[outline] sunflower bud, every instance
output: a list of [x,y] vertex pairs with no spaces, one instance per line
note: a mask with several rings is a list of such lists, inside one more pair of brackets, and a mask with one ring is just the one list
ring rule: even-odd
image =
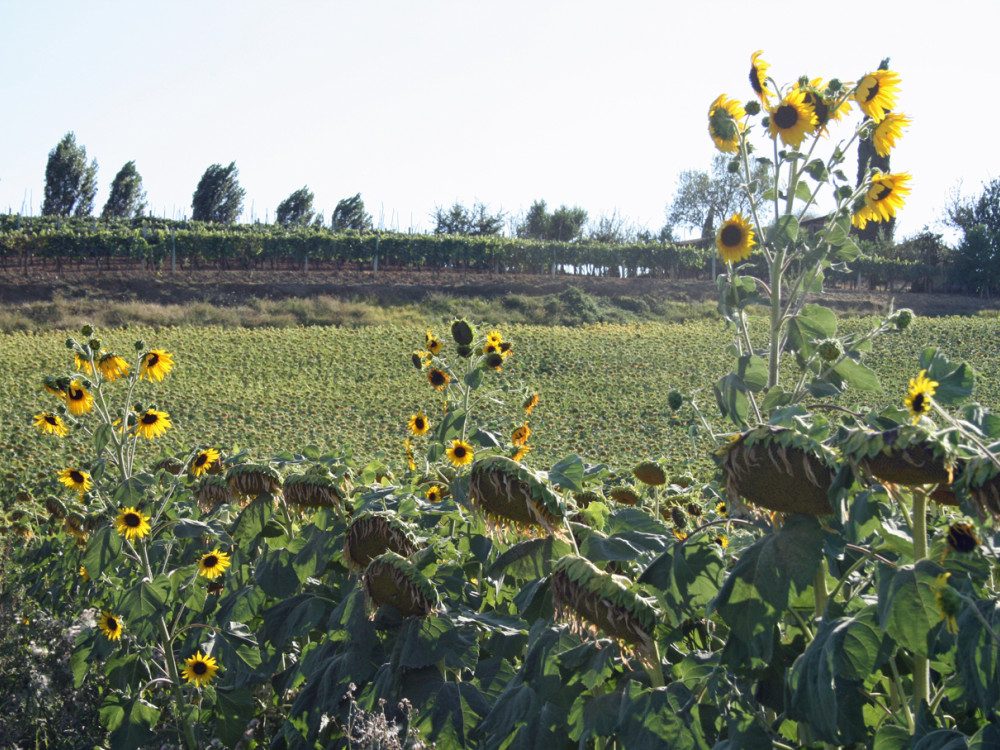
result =
[[92,353],[96,356],[100,352],[102,344],[101,340],[94,338],[96,339],[92,339],[87,343]]
[[744,109],[747,115],[755,116],[760,113],[761,109],[760,103],[756,100],[752,100],[744,103]]
[[843,85],[839,79],[834,78],[829,82],[828,86],[828,90],[832,92],[836,92],[840,91]]
[[464,319],[455,319],[451,325],[451,333],[454,340],[459,346],[470,346],[474,339],[475,333],[475,329],[469,322]]
[[910,309],[904,308],[894,312],[889,321],[895,324],[897,330],[905,330],[911,323],[914,317],[914,313]]
[[677,411],[683,404],[683,396],[678,390],[673,390],[668,393],[667,401],[668,405],[672,411]]
[[141,352],[146,351],[146,342],[140,339],[134,342],[134,348],[136,352]]
[[94,333],[94,329],[91,325],[87,324],[82,327],[80,331],[81,335],[86,338],[90,338]]
[[833,362],[837,360],[842,356],[843,352],[841,344],[837,339],[828,339],[821,342],[818,347],[818,352],[821,358],[826,362]]
[[65,342],[66,348],[71,350],[75,349],[78,345],[77,341],[72,338],[68,338]]

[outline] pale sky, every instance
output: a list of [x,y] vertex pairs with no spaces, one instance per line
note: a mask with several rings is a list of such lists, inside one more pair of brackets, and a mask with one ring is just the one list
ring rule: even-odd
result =
[[708,106],[720,92],[746,102],[752,96],[747,79],[751,54],[761,48],[776,80],[789,83],[800,75],[855,80],[888,56],[903,83],[896,110],[914,119],[892,156],[892,170],[911,172],[913,191],[898,222],[897,238],[913,235],[940,218],[950,192],[960,184],[969,196],[1000,174],[991,132],[1000,112],[995,88],[998,6],[995,2],[682,2],[368,0],[364,2],[193,0],[138,2],[0,0],[0,212],[41,212],[47,154],[69,130],[99,164],[98,215],[119,168],[134,159],[155,216],[189,217],[192,192],[209,164],[236,162],[246,195],[244,219],[272,217],[280,200],[307,184],[328,221],[338,200],[360,192],[377,225],[390,229],[427,231],[435,207],[479,201],[510,214],[526,211],[533,201],[582,206],[594,218],[614,210],[635,224],[658,232],[682,169],[707,169],[715,149],[706,131]]

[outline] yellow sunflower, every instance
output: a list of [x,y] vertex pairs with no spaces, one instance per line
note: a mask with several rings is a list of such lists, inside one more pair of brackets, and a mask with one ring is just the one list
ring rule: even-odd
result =
[[53,395],[62,398],[66,397],[65,383],[68,382],[61,378],[57,378],[50,376],[45,376],[42,382],[44,390]]
[[93,376],[93,370],[89,359],[83,357],[79,354],[74,354],[74,369],[80,372],[83,372],[90,376]]
[[524,443],[518,447],[517,451],[512,455],[512,460],[520,462],[532,449],[532,447],[526,443]]
[[219,668],[216,659],[210,656],[204,655],[199,651],[193,656],[185,660],[185,666],[181,674],[189,683],[193,683],[196,687],[200,687],[211,682]]
[[769,109],[769,120],[768,129],[773,140],[780,136],[784,145],[798,148],[805,137],[816,129],[817,118],[813,109],[806,104],[804,91],[800,89],[791,89],[777,105]]
[[71,489],[76,489],[79,493],[81,497],[92,487],[92,483],[89,473],[77,469],[66,469],[59,472],[59,481]]
[[425,340],[427,349],[431,354],[436,356],[442,350],[442,344],[440,340],[435,337],[428,328],[425,335]]
[[473,461],[474,454],[471,446],[464,441],[456,439],[452,441],[452,445],[446,449],[446,455],[456,467],[460,467],[469,464]]
[[718,150],[724,153],[734,153],[738,151],[739,143],[739,134],[744,131],[744,125],[741,121],[745,116],[745,111],[742,105],[735,100],[731,99],[722,94],[711,105],[709,111],[709,132]]
[[539,401],[539,394],[533,393],[528,397],[526,398],[523,404],[523,407],[527,415],[531,415],[533,409],[538,405]]
[[78,573],[81,578],[84,582],[90,582],[90,577],[85,566],[81,565],[78,569]]
[[198,574],[210,579],[214,579],[221,575],[226,568],[230,567],[231,561],[229,554],[218,550],[216,550],[201,557]]
[[112,353],[106,353],[101,356],[97,362],[97,366],[102,375],[107,381],[112,382],[129,375],[129,365],[124,359]]
[[503,339],[501,333],[497,330],[492,330],[487,336],[486,340],[487,346],[492,345],[497,349],[499,349],[503,343]]
[[421,436],[427,433],[430,427],[429,423],[425,415],[421,412],[410,416],[408,423],[409,430],[416,436]]
[[726,263],[734,263],[739,262],[749,257],[755,244],[755,233],[751,227],[749,219],[743,217],[741,213],[736,213],[721,226],[716,238],[716,244],[719,254]]
[[140,373],[140,379],[147,378],[151,383],[153,380],[162,381],[165,376],[172,368],[174,363],[171,354],[162,350],[154,349],[144,355],[142,359]]
[[445,390],[451,380],[451,376],[449,374],[438,368],[432,368],[428,373],[427,377],[429,382],[436,390],[441,391]]
[[909,126],[911,122],[910,118],[902,115],[889,113],[877,124],[872,134],[872,138],[876,152],[881,156],[888,156],[891,149],[895,147],[897,139],[902,136],[902,129]]
[[190,465],[190,471],[193,476],[197,477],[203,475],[211,466],[219,460],[220,454],[218,450],[210,448],[200,452],[195,456]]
[[897,73],[887,70],[877,70],[862,77],[857,84],[854,97],[865,114],[877,122],[881,122],[887,111],[895,107],[895,97],[899,91],[900,77]]
[[816,130],[825,134],[829,120],[839,120],[846,109],[844,100],[833,98],[827,98],[824,94],[824,84],[821,78],[811,80],[807,86],[801,86],[798,82],[794,87],[802,89],[804,96],[804,102],[814,115],[816,119]]
[[416,369],[421,370],[427,365],[431,356],[430,352],[419,350],[412,353],[411,358],[412,363]]
[[149,409],[139,416],[136,425],[136,429],[137,433],[148,439],[152,439],[165,433],[166,430],[172,426],[167,412],[157,411],[153,409]]
[[911,179],[909,173],[887,174],[876,173],[872,180],[872,184],[864,197],[865,205],[852,216],[852,223],[860,229],[864,228],[868,221],[889,221],[904,204],[904,196],[910,194],[910,188],[908,184]]
[[923,415],[930,413],[932,406],[932,398],[939,383],[926,377],[926,368],[918,374],[917,378],[910,381],[908,394],[904,400],[904,404],[913,416],[913,423],[916,424]]
[[407,437],[404,441],[404,445],[408,467],[411,471],[415,471],[417,467],[415,462],[410,439]]
[[85,414],[93,408],[93,397],[76,379],[69,383],[65,393],[65,399],[69,410],[73,415],[78,416]]
[[532,432],[526,420],[522,426],[517,427],[513,432],[511,437],[513,445],[518,446],[526,444]]
[[433,485],[426,491],[426,498],[428,502],[435,503],[440,502],[443,498],[442,488],[437,485]]
[[129,507],[122,510],[116,518],[115,526],[118,533],[130,541],[143,538],[150,533],[151,528],[148,522],[150,518],[134,507]]
[[106,637],[110,641],[120,640],[123,632],[123,624],[119,617],[106,610],[102,611],[98,626],[101,631]]
[[34,416],[34,420],[33,424],[44,434],[54,434],[60,437],[65,437],[68,433],[68,428],[59,415],[49,412],[43,412]]
[[752,54],[751,66],[749,77],[750,83],[755,93],[762,103],[766,105],[768,102],[768,97],[774,93],[767,87],[767,76],[766,72],[770,65],[759,57],[763,52],[761,49]]

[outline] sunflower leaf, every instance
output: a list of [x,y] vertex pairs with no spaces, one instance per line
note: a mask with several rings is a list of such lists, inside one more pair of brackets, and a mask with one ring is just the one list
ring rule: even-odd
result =
[[919,368],[927,370],[927,378],[938,383],[932,398],[942,404],[958,405],[970,397],[974,387],[974,372],[966,363],[954,365],[941,350],[933,347],[928,347],[922,351],[919,362]]
[[804,171],[809,174],[812,178],[818,182],[825,181],[829,178],[829,173],[823,160],[817,158],[808,163],[804,168]]
[[796,184],[795,193],[795,197],[800,200],[808,203],[812,197],[812,191],[807,183],[801,181]]
[[782,216],[772,225],[767,229],[766,236],[766,243],[780,248],[788,245],[795,241],[798,235],[799,225],[798,219],[792,215],[788,214]]

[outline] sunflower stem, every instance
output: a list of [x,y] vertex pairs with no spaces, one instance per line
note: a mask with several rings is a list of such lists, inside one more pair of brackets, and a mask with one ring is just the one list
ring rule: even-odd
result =
[[[926,513],[927,499],[927,494],[923,487],[918,487],[913,490],[912,528],[915,563],[927,558],[927,544]],[[914,671],[913,676],[914,692],[913,696],[915,709],[919,710],[921,702],[929,702],[930,675],[929,670],[929,658],[914,653]]]
[[826,609],[829,597],[826,578],[827,574],[827,563],[825,558],[822,558],[818,567],[814,575],[814,614],[817,619],[822,617]]
[[185,703],[181,689],[180,675],[166,623],[162,615],[157,622],[168,674],[172,683],[178,723],[180,724],[185,747],[189,750],[196,750],[198,746],[194,731],[183,710]]

